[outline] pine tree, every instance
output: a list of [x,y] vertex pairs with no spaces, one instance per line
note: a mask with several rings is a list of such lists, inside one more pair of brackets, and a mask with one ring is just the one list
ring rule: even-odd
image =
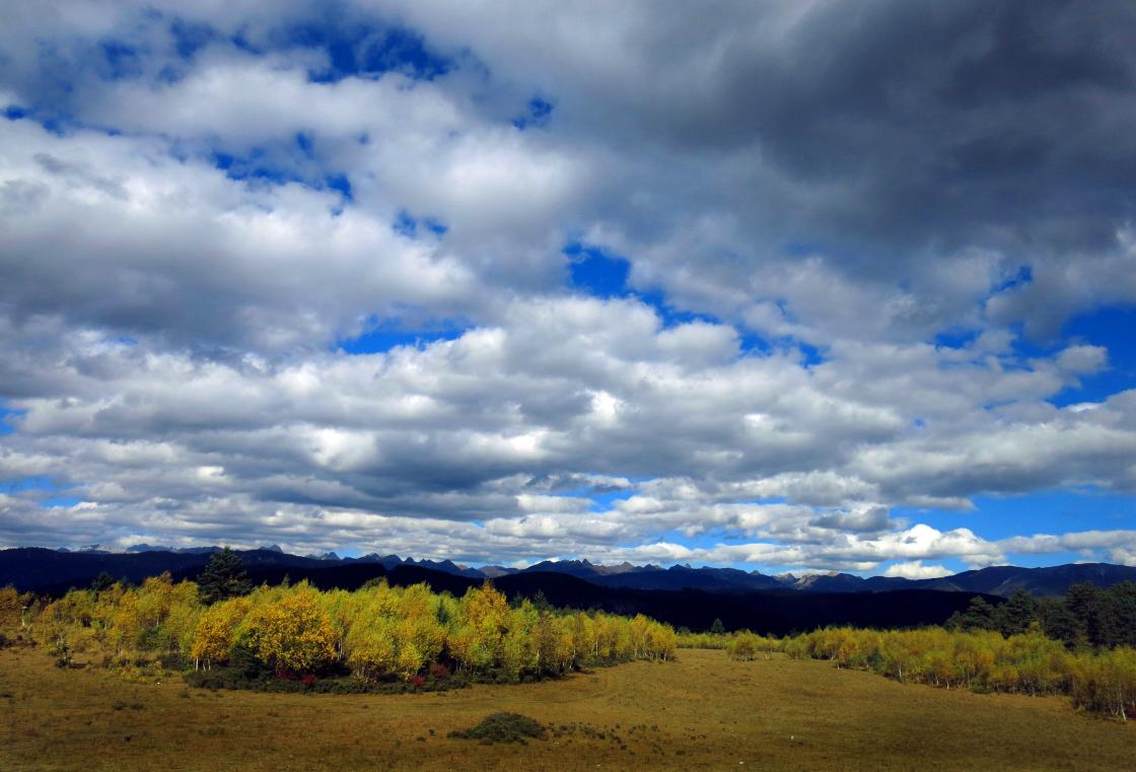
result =
[[1123,646],[1136,647],[1136,582],[1128,581],[1115,585],[1106,591],[1108,611],[1110,619],[1110,638],[1106,643],[1111,646]]
[[710,628],[710,632],[714,634],[725,634],[725,629],[722,620],[719,618],[715,618]]
[[201,602],[208,605],[230,598],[248,594],[252,589],[240,557],[226,546],[222,551],[214,553],[198,578],[198,589]]
[[90,589],[97,593],[105,591],[112,587],[115,582],[114,578],[106,571],[102,571],[98,575],[92,582]]
[[1030,624],[1037,619],[1038,604],[1036,600],[1024,590],[1016,590],[1007,602],[1001,605],[995,612],[995,618],[1003,635],[1007,636],[1025,633],[1029,628]]
[[1072,650],[1086,644],[1086,631],[1080,620],[1069,609],[1063,599],[1047,598],[1041,601],[1039,605],[1039,614],[1042,628],[1046,635],[1053,639],[1062,641],[1068,649]]
[[948,620],[945,626],[949,629],[970,630],[989,630],[998,629],[999,625],[995,619],[996,611],[983,597],[979,596],[971,599],[967,609],[963,612],[955,612]]
[[1106,645],[1105,640],[1107,636],[1107,623],[1102,612],[1104,605],[1102,595],[1102,590],[1092,583],[1084,582],[1071,585],[1066,592],[1065,605],[1078,621],[1080,627],[1084,630],[1087,641],[1092,647],[1098,647]]

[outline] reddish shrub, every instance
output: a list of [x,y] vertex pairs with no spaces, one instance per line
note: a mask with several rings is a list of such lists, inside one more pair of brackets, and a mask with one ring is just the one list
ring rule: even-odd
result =
[[315,675],[310,674],[306,674],[300,679],[302,684],[306,687],[311,687],[315,685],[317,679]]
[[426,682],[426,678],[421,675],[416,675],[409,678],[409,683],[416,688],[420,688],[424,686]]
[[430,665],[429,670],[430,675],[436,680],[443,680],[449,678],[451,673],[448,667],[441,663],[435,662]]

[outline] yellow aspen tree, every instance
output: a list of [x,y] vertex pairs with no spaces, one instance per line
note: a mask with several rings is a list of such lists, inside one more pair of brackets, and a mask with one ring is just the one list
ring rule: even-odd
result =
[[355,621],[350,630],[345,641],[346,659],[348,666],[357,677],[370,682],[377,682],[395,674],[398,666],[396,657],[397,653],[395,638],[394,623],[389,617],[375,616],[362,616]]
[[254,608],[245,621],[244,628],[249,645],[260,661],[280,672],[307,673],[328,666],[337,656],[337,639],[328,615],[319,602],[318,593],[304,582],[289,589],[280,600]]
[[228,661],[235,639],[236,631],[251,607],[251,603],[247,598],[239,597],[211,605],[202,612],[197,622],[189,652],[194,664],[195,669],[211,667]]

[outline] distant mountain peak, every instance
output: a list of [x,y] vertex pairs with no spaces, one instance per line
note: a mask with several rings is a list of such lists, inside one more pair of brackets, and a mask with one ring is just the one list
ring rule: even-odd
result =
[[179,548],[175,547],[156,545],[151,545],[144,543],[129,546],[123,551],[127,554],[138,554],[154,552],[167,552],[179,554],[208,554],[221,550],[221,548],[216,546],[196,547],[183,547]]
[[570,560],[544,560],[520,570],[524,572],[535,572],[542,571],[568,574],[583,578],[598,576],[611,576],[646,570],[650,568],[635,565],[625,561],[623,563],[607,565],[598,563],[592,563],[588,559]]

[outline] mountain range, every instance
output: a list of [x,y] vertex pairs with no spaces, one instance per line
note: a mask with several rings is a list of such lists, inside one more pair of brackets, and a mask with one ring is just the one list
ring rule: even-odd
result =
[[[942,624],[955,612],[965,610],[975,596],[997,606],[1018,588],[1037,595],[1060,595],[1073,583],[1086,581],[1105,586],[1136,579],[1136,568],[1109,564],[1072,564],[1045,568],[991,567],[937,579],[915,580],[887,577],[864,578],[848,574],[769,575],[726,568],[619,564],[605,567],[585,560],[545,561],[521,569],[496,566],[474,568],[447,561],[416,560],[376,554],[344,559],[331,553],[303,556],[289,555],[276,546],[238,552],[253,584],[305,580],[322,589],[355,589],[379,577],[398,587],[426,582],[434,591],[459,595],[489,579],[511,599],[525,597],[565,608],[598,609],[625,615],[641,613],[676,626],[704,631],[720,620],[727,629],[747,628],[764,634],[781,635],[833,624],[889,629]],[[57,597],[71,588],[88,586],[101,574],[134,582],[169,571],[175,580],[196,578],[217,548],[166,550],[140,545],[120,553],[93,548],[73,551],[27,548],[0,550],[0,586],[11,584],[19,589]]]
[[[866,578],[846,573],[772,575],[729,568],[630,564],[604,565],[584,560],[543,561],[524,568],[496,566],[468,567],[449,560],[435,561],[372,553],[355,558],[339,556],[332,552],[302,556],[286,554],[279,546],[271,546],[238,552],[249,570],[276,569],[298,574],[335,567],[379,566],[388,571],[403,566],[475,580],[499,579],[520,574],[565,574],[599,587],[638,590],[695,590],[714,593],[732,593],[762,591],[793,591],[803,593],[873,593],[902,590],[927,590],[978,593],[1007,597],[1020,589],[1037,596],[1062,595],[1073,583],[1088,582],[1105,587],[1127,580],[1136,581],[1136,567],[1101,563],[1071,564],[1037,568],[998,566],[966,571],[942,578],[921,579],[875,576]],[[118,553],[94,547],[74,551],[22,548],[0,551],[0,586],[11,584],[22,590],[53,592],[87,584],[101,572],[134,581],[166,571],[178,576],[193,576],[220,547],[202,547],[175,549],[139,544]]]

